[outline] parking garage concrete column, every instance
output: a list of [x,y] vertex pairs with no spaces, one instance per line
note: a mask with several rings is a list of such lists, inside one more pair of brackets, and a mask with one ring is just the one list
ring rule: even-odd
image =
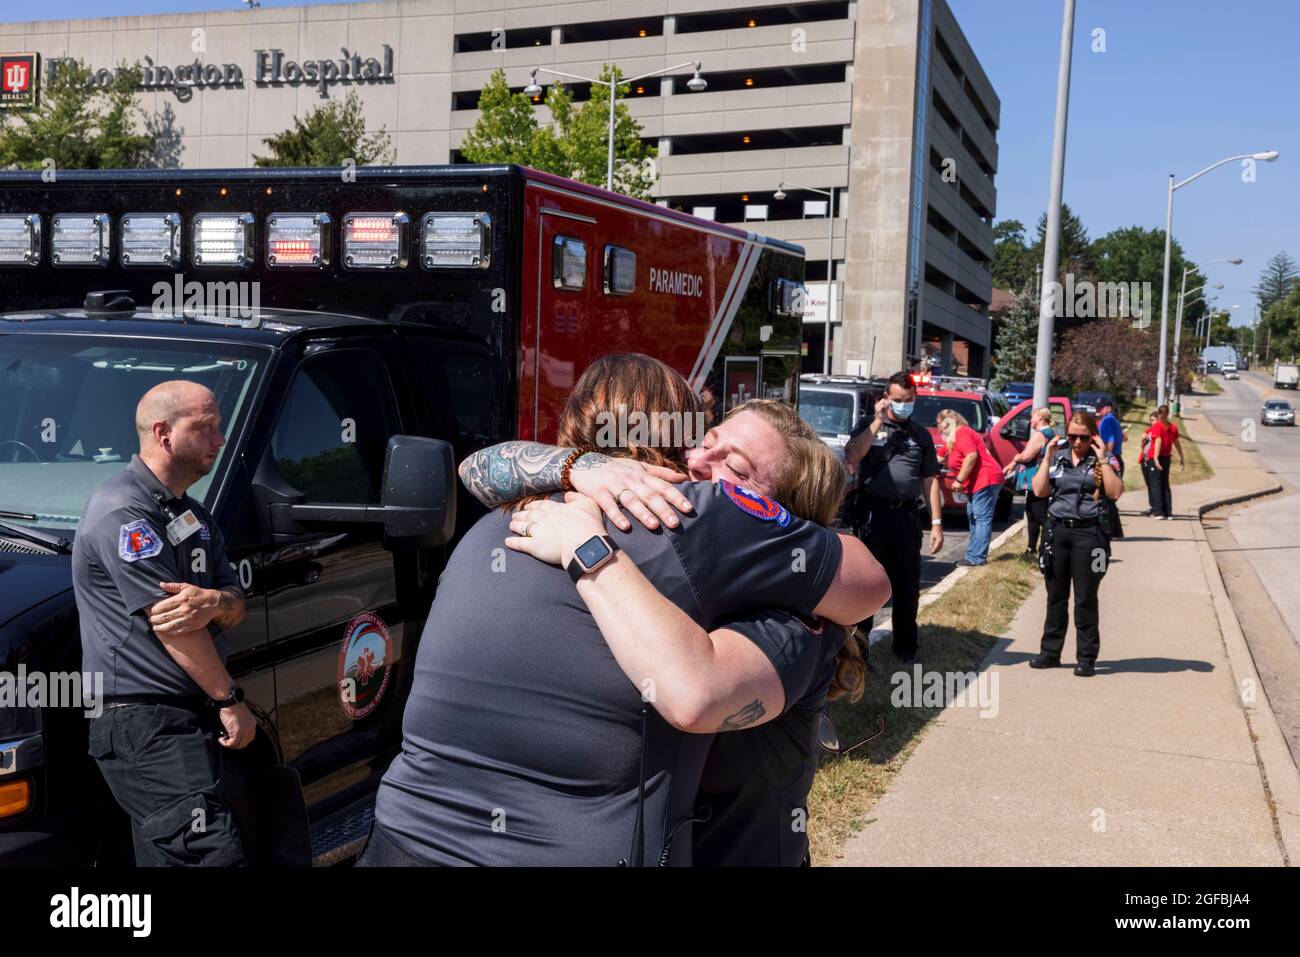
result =
[[944,332],[941,337],[941,374],[948,375],[952,374],[953,336],[952,332]]
[[915,106],[919,11],[918,0],[895,0],[887,4],[872,4],[858,9],[855,34],[851,115],[853,132],[849,150],[849,180],[845,243],[845,280],[842,334],[843,348],[836,362],[836,370],[870,362],[869,374],[886,375],[906,367],[908,233]]

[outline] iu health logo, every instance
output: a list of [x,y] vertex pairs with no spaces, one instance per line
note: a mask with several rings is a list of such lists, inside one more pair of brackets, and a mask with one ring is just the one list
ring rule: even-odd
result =
[[38,54],[13,54],[0,57],[0,109],[29,109],[35,107],[38,84]]

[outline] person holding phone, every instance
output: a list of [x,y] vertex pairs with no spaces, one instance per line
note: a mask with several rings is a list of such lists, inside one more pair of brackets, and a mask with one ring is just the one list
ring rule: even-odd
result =
[[1068,623],[1068,602],[1073,588],[1077,652],[1075,676],[1093,677],[1100,646],[1098,592],[1109,561],[1110,544],[1102,525],[1108,500],[1117,500],[1124,490],[1115,459],[1106,455],[1094,415],[1076,411],[1068,421],[1065,433],[1050,446],[1046,461],[1033,477],[1033,494],[1049,499],[1043,568],[1047,586],[1047,608],[1040,653],[1029,665],[1034,668],[1059,667]]

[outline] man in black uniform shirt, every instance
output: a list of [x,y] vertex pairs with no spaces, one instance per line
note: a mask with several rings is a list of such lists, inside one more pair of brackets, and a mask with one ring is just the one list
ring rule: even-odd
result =
[[[889,378],[887,392],[876,404],[872,420],[864,417],[851,434],[844,453],[850,469],[858,469],[858,503],[852,520],[861,538],[888,575],[892,591],[893,653],[905,664],[914,660],[917,650],[917,629],[922,535],[918,508],[923,494],[929,505],[931,555],[942,549],[941,492],[937,479],[940,469],[933,441],[927,429],[911,420],[917,391],[909,373],[900,371]],[[869,635],[872,618],[859,625]]]
[[245,863],[232,813],[220,793],[220,755],[215,732],[223,732],[222,745],[240,749],[252,741],[256,723],[226,669],[221,630],[236,626],[244,617],[244,597],[225,553],[224,539],[207,511],[185,491],[210,471],[224,442],[218,405],[210,390],[190,381],[171,381],[155,386],[139,402],[135,416],[141,451],[127,467],[94,489],[79,527],[73,550],[73,579],[80,620],[84,670],[104,673],[105,709],[89,726],[89,749],[115,798],[131,818],[137,864],[152,866],[231,866]]

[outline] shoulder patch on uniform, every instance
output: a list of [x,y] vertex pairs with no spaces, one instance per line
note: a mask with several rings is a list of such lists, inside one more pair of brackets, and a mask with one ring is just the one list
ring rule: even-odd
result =
[[724,494],[740,509],[750,515],[764,521],[773,521],[781,527],[787,527],[791,521],[791,513],[773,499],[739,485],[720,479],[717,483]]
[[162,540],[145,519],[121,525],[119,536],[119,557],[128,562],[132,562],[159,554],[162,549]]

